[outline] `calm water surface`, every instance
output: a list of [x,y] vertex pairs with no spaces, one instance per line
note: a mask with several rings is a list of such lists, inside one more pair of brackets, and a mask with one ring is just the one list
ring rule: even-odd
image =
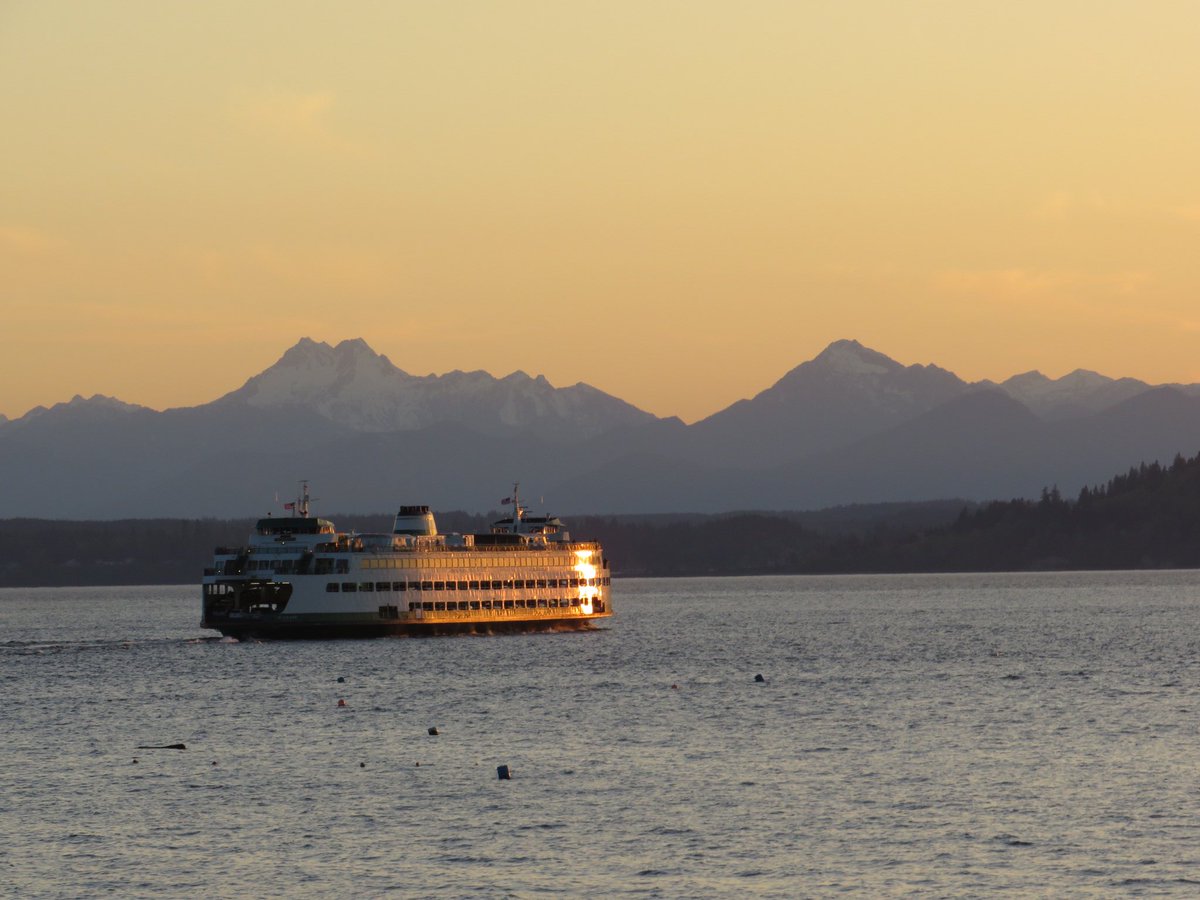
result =
[[[617,617],[594,633],[295,643],[227,643],[198,628],[199,590],[191,587],[0,590],[0,890],[16,896],[303,896],[534,897],[539,895],[685,897],[876,895],[1194,896],[1200,888],[1200,573],[1163,573],[622,580],[613,586]],[[186,750],[138,750],[136,745],[177,743]],[[500,764],[511,766],[512,781],[496,779]]]

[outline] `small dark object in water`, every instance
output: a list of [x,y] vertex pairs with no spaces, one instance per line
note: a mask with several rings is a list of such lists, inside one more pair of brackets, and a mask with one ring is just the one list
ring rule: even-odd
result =
[[182,743],[174,743],[176,744],[160,745],[137,745],[136,749],[163,749],[186,750],[186,745]]
[[436,726],[432,726],[428,728],[428,735],[435,736],[439,735],[439,731]]
[[345,679],[342,675],[337,678],[337,683],[345,683]]
[[755,675],[754,679],[756,683],[761,683],[765,682],[764,676],[760,673]]
[[339,698],[337,705],[340,709],[348,706],[344,698]]
[[511,775],[509,766],[505,765],[501,765],[497,767],[498,780],[511,780]]
[[365,762],[360,762],[360,768],[365,768]]

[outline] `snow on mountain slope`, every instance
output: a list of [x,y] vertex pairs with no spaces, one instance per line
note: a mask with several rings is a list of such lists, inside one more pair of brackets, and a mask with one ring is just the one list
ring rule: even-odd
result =
[[415,430],[440,422],[457,422],[489,432],[522,429],[587,437],[615,427],[652,421],[655,417],[583,383],[558,389],[542,376],[532,377],[519,371],[498,379],[482,371],[413,376],[392,364],[387,357],[376,353],[361,339],[343,341],[335,347],[303,338],[272,366],[217,402],[240,402],[259,408],[301,405],[353,430],[372,432]]
[[1058,379],[1052,379],[1035,370],[1011,377],[998,385],[999,389],[1023,403],[1040,416],[1049,419],[1060,419],[1095,413],[1149,390],[1150,386],[1144,382],[1130,378],[1114,379],[1089,370],[1078,369]]
[[969,385],[937,366],[903,365],[850,339],[834,342],[813,359],[793,368],[773,385],[748,400],[741,401],[693,425],[694,439],[690,452],[701,461],[721,465],[777,465],[809,454],[823,452],[901,423],[971,389]]

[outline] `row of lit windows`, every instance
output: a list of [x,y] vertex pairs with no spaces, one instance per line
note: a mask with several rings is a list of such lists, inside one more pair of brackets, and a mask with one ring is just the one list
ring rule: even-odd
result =
[[[410,611],[458,611],[481,610],[550,608],[563,608],[580,607],[581,601],[577,598],[551,598],[553,599],[491,601],[487,600],[463,601],[437,601],[411,602],[408,607]],[[396,606],[380,606],[379,611],[381,616],[395,615],[397,610]]]
[[490,581],[429,581],[389,582],[329,582],[326,586],[326,592],[355,592],[489,590],[592,587],[611,584],[611,578],[587,578]]
[[522,567],[531,566],[545,567],[556,566],[573,566],[576,561],[572,556],[562,554],[531,557],[519,557],[503,555],[494,556],[484,555],[433,557],[428,556],[406,557],[389,557],[362,560],[362,567],[372,569],[387,568],[391,569],[400,568]]

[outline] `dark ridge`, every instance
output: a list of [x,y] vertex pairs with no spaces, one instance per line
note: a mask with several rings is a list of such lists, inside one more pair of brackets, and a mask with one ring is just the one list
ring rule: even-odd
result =
[[[735,513],[712,515],[571,517],[566,525],[574,537],[601,540],[617,576],[658,576],[1183,568],[1200,567],[1200,457],[1178,456],[1170,464],[1144,463],[1068,499],[1054,486],[1044,488],[1038,500],[1015,499],[974,506],[958,500],[924,504],[880,504],[798,513]],[[215,546],[241,544],[253,526],[254,519],[72,521],[0,519],[0,586],[197,584]],[[436,515],[442,532],[485,532],[498,513],[478,515],[452,511]],[[392,515],[352,516],[327,515],[343,531],[389,532]]]

